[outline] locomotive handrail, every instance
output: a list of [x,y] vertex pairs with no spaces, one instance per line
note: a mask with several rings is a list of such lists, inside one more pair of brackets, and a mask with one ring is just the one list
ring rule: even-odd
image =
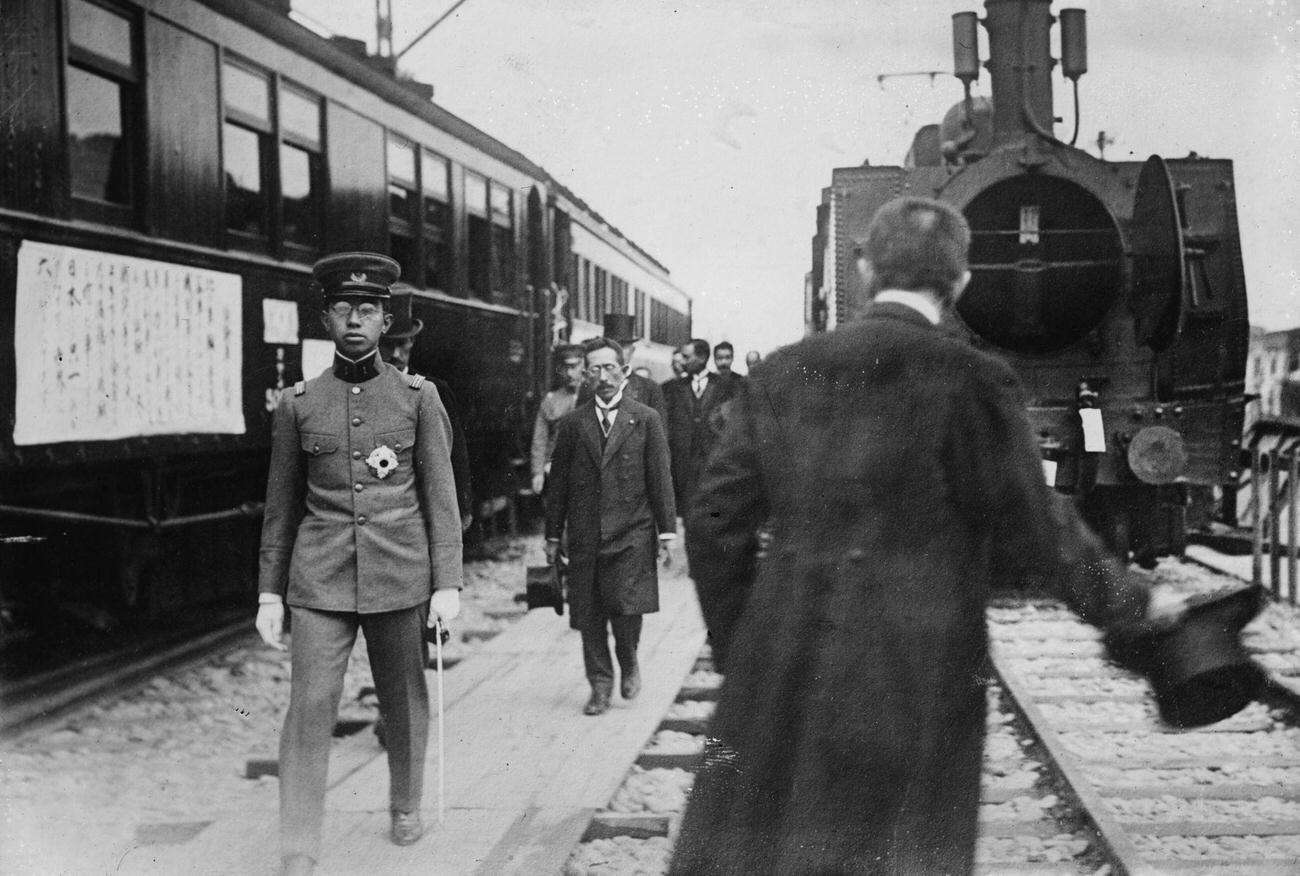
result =
[[[1114,235],[1114,229],[1104,228],[1040,229],[1035,232],[1038,236],[1050,236],[1080,234],[1099,234]],[[987,236],[1020,236],[1023,232],[1018,229],[998,229],[976,230],[972,229],[972,237]]]
[[[1033,262],[1034,269],[1096,267],[1111,267],[1120,265],[1122,260],[1114,259],[1100,259],[1096,260],[1048,261],[1037,260]],[[968,266],[971,271],[1014,270],[1021,270],[1024,266],[1025,262],[1015,262],[1011,263],[972,263]]]
[[159,531],[231,519],[260,517],[264,511],[264,502],[247,502],[227,510],[163,519],[149,517],[142,519],[119,517],[58,510],[6,505],[0,505],[0,517],[10,517],[23,519],[110,526],[125,529]]

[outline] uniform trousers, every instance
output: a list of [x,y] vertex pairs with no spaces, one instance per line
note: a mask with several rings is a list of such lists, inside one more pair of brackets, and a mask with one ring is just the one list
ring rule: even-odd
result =
[[642,627],[643,615],[638,614],[616,616],[581,629],[585,673],[592,689],[610,693],[613,689],[614,672],[608,642],[609,628],[613,630],[615,651],[621,672],[624,678],[637,667],[637,650]]
[[282,856],[301,855],[319,859],[331,742],[349,658],[359,629],[364,633],[376,691],[385,722],[390,778],[390,809],[412,813],[420,808],[429,713],[423,641],[428,602],[410,608],[380,613],[331,612],[291,606],[291,696],[280,744],[280,793]]

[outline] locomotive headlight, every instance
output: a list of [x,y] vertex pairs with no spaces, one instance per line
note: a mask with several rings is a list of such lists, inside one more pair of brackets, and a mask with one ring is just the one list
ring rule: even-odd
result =
[[1129,465],[1134,474],[1142,481],[1149,484],[1167,484],[1173,482],[1184,473],[1187,463],[1187,454],[1181,434],[1166,426],[1148,426],[1139,430],[1130,441],[1127,453]]

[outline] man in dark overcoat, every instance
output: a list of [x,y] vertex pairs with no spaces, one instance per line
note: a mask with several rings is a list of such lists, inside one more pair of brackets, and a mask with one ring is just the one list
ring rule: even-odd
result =
[[[662,387],[651,379],[629,371],[623,396],[654,408],[666,425],[668,414]],[[604,316],[604,337],[621,345],[624,363],[631,366],[638,338],[635,331],[634,316],[611,313]],[[591,383],[584,383],[579,389],[577,404],[581,405],[590,402],[594,394]]]
[[[967,874],[973,870],[986,705],[985,601],[991,589],[1037,579],[1115,637],[1147,632],[1148,592],[1107,556],[1066,504],[1047,488],[1016,378],[1007,365],[940,327],[941,315],[965,286],[969,231],[960,213],[940,202],[901,198],[883,207],[869,229],[864,270],[876,295],[862,318],[779,351],[750,372],[750,391],[737,398],[686,522],[688,556],[724,684],[709,734],[713,741],[687,806],[670,873],[675,876],[795,874]],[[771,542],[758,560],[755,532],[767,521]]]
[[260,554],[258,631],[267,643],[282,650],[286,602],[291,613],[291,697],[280,742],[280,828],[284,875],[309,874],[319,856],[331,741],[348,661],[359,629],[364,632],[379,702],[387,726],[392,840],[401,846],[417,841],[423,830],[420,812],[429,709],[425,676],[424,635],[425,625],[457,616],[462,583],[461,528],[450,456],[452,429],[437,390],[420,375],[403,374],[380,358],[376,344],[393,319],[386,307],[400,267],[391,258],[373,253],[344,253],[320,259],[312,273],[323,298],[322,321],[336,347],[333,368],[285,393],[274,415],[271,455]]
[[737,394],[738,388],[732,381],[720,379],[718,375],[707,370],[710,353],[709,341],[693,338],[679,349],[683,359],[684,375],[663,385],[668,412],[667,430],[669,439],[675,495],[679,512],[686,515],[707,458],[715,443],[717,411]]
[[548,563],[555,563],[562,539],[567,541],[570,626],[581,632],[585,672],[592,691],[583,713],[597,716],[610,708],[614,677],[608,642],[611,627],[621,674],[620,691],[625,700],[634,698],[642,687],[636,652],[644,614],[658,611],[657,561],[675,537],[676,523],[667,444],[660,418],[654,409],[626,397],[628,367],[619,343],[598,337],[584,344],[588,379],[595,389],[592,401],[578,407],[560,422],[548,485],[545,532]]

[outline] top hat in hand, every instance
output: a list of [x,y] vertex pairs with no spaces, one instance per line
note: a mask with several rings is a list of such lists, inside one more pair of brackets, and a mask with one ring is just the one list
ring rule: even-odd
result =
[[1234,715],[1259,695],[1265,683],[1264,672],[1245,652],[1240,641],[1241,630],[1262,610],[1267,597],[1263,587],[1252,586],[1199,594],[1189,599],[1185,614],[1175,626],[1156,635],[1151,654],[1149,672],[1161,718],[1167,723],[1179,727],[1197,727],[1218,722]]

